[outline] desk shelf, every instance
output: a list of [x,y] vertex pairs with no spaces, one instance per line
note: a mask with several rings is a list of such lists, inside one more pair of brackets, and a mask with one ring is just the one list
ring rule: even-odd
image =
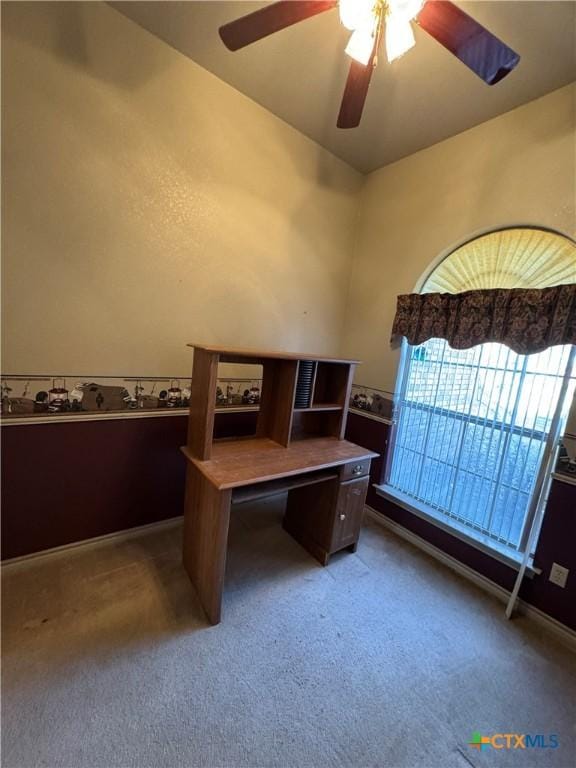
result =
[[293,477],[270,481],[250,486],[241,487],[232,491],[232,504],[239,504],[285,493],[293,490],[322,482],[331,481],[338,481],[339,476],[337,472],[327,471],[312,472]]
[[190,423],[187,447],[190,455],[201,460],[207,460],[212,457],[216,384],[219,362],[262,365],[262,386],[260,407],[257,420],[256,438],[267,438],[284,447],[288,447],[292,441],[307,440],[313,437],[333,437],[343,440],[346,423],[351,386],[357,361],[316,356],[253,350],[238,350],[189,345],[194,347],[194,365],[190,401]]

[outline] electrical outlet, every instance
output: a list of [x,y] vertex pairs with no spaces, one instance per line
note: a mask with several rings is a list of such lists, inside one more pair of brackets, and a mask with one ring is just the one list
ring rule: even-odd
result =
[[569,569],[557,564],[558,563],[553,563],[550,572],[549,580],[553,583],[563,588],[566,586],[566,582],[569,574]]

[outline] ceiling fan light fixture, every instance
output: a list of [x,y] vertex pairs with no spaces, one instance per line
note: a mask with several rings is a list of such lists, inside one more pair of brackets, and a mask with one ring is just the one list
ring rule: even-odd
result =
[[386,50],[388,62],[391,62],[403,55],[415,45],[415,40],[412,28],[409,20],[405,17],[399,16],[393,14],[388,16],[386,21],[385,40]]
[[416,18],[424,6],[425,0],[388,0],[387,4],[389,16],[402,18],[408,21]]
[[277,0],[220,27],[218,31],[223,42],[229,50],[236,51],[312,17],[339,7],[341,21],[352,33],[345,52],[354,59],[350,65],[337,122],[339,128],[347,129],[357,127],[360,122],[373,72],[378,60],[378,52],[384,33],[388,60],[393,61],[414,46],[415,42],[411,24],[415,23],[490,86],[497,83],[517,66],[521,56],[450,0],[297,0]]

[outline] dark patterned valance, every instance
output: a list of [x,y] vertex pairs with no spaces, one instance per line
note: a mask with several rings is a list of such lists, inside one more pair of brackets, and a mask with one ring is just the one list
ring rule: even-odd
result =
[[404,336],[411,345],[418,345],[431,338],[444,338],[455,349],[466,349],[482,343],[495,342],[503,344],[520,354],[529,354],[542,351],[554,345],[576,344],[576,283],[541,289],[495,289],[473,290],[457,294],[437,293],[402,295],[398,297],[397,308],[392,331],[393,339]]

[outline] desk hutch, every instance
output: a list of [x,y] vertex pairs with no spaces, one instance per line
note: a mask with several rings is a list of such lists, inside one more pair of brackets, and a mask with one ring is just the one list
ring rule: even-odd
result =
[[[360,531],[371,459],[378,455],[344,440],[349,398],[355,367],[359,361],[289,353],[210,347],[193,344],[194,358],[187,444],[182,450],[188,462],[186,487],[183,562],[210,622],[216,625],[220,620],[229,522],[231,505],[288,491],[284,528],[324,566],[332,554],[343,549],[355,551]],[[218,363],[261,365],[263,370],[261,399],[255,437],[217,441],[213,439]]]

